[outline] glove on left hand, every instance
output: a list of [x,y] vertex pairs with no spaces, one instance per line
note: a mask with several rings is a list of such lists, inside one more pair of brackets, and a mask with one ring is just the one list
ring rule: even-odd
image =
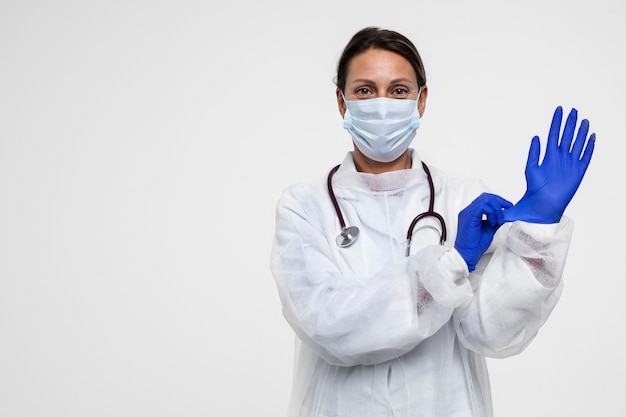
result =
[[470,272],[474,270],[480,258],[484,253],[492,242],[494,234],[503,222],[503,210],[512,206],[510,202],[497,195],[484,192],[458,214],[458,229],[455,244],[455,248],[464,259]]
[[541,165],[539,165],[540,147],[539,137],[535,136],[532,140],[525,171],[527,186],[527,190],[521,200],[513,207],[504,211],[504,221],[508,222],[519,220],[537,223],[554,223],[559,222],[562,215],[577,190],[588,167],[593,153],[595,142],[595,133],[591,135],[587,142],[587,136],[589,129],[589,121],[583,119],[573,142],[577,119],[577,109],[572,109],[567,119],[559,142],[562,117],[562,109],[559,105],[555,110],[548,136],[545,155]]

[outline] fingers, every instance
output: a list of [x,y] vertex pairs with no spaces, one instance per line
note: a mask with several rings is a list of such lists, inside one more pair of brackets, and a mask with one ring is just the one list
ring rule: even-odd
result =
[[502,223],[504,218],[504,214],[503,210],[512,206],[513,204],[499,196],[492,194],[488,194],[489,198],[486,203],[483,207],[483,214],[485,215],[487,224],[492,227]]
[[503,222],[503,210],[513,206],[513,204],[507,200],[495,194],[487,193],[483,193],[472,202],[464,211],[466,211],[468,215],[474,218],[476,223],[481,223],[484,219],[488,225],[492,227]]
[[575,141],[572,147],[572,151],[571,152],[574,157],[578,160],[580,159],[583,148],[587,139],[587,135],[589,131],[589,123],[587,119],[583,119],[578,130]]
[[[564,126],[562,135],[559,139],[562,116],[562,107],[558,106],[555,111],[553,117],[548,137],[548,141],[546,149],[546,155],[558,149],[562,155],[571,155],[576,158],[576,161],[582,161],[585,170],[589,162],[594,149],[595,139],[595,134],[592,135],[593,139],[586,140],[589,132],[589,121],[583,118],[576,133],[578,111],[574,108],[571,109]],[[534,137],[532,141],[527,162],[527,168],[537,166],[540,152],[540,145],[538,137]],[[577,138],[574,140],[575,132]]]
[[555,110],[551,124],[548,136],[547,145],[547,151],[551,150],[556,150],[558,149],[562,118],[562,113],[563,111],[561,106],[558,106]]
[[590,162],[595,146],[595,132],[587,140],[587,136],[589,132],[589,122],[587,119],[583,119],[580,124],[575,140],[571,148],[572,163],[577,164],[580,176],[582,178]]
[[574,108],[572,108],[567,118],[559,146],[561,153],[568,154],[570,150],[576,127],[577,121],[577,117],[578,111]]
[[539,165],[540,149],[540,141],[538,135],[532,138],[527,161],[526,168],[527,171]]
[[582,156],[581,161],[583,169],[583,175],[586,170],[590,162],[595,146],[595,139],[596,137],[594,132],[589,139],[586,146]]

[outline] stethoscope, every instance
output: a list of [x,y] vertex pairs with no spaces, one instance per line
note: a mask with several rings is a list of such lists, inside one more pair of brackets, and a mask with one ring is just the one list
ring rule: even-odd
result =
[[[438,213],[434,211],[434,186],[431,174],[426,164],[422,162],[423,168],[427,176],[430,192],[429,206],[428,211],[418,214],[413,220],[408,228],[407,239],[406,256],[410,256],[410,249],[413,231],[414,228],[419,221],[427,217],[435,217],[439,222],[441,226],[440,241],[440,245],[443,245],[446,240],[447,235],[445,222],[442,216]],[[341,248],[346,248],[350,246],[355,242],[359,235],[359,229],[355,226],[346,226],[344,219],[332,187],[332,179],[335,173],[341,165],[337,165],[329,172],[327,180],[328,191],[333,205],[337,214],[341,227],[341,231],[336,240],[337,245]]]

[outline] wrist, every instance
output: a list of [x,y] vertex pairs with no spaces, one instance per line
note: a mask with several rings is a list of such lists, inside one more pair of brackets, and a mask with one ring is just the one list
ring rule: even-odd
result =
[[475,271],[477,260],[474,260],[472,254],[476,251],[474,250],[466,250],[462,247],[455,244],[454,248],[464,261],[466,265],[469,272]]
[[525,194],[520,201],[510,208],[503,210],[503,218],[505,222],[522,221],[531,223],[550,224],[559,222],[564,210],[555,207],[550,203],[549,199],[544,199],[536,196]]

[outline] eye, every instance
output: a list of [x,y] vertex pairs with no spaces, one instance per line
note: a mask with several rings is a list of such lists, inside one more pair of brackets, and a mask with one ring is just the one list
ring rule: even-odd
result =
[[407,88],[403,87],[394,87],[392,91],[393,96],[399,98],[405,97],[409,94],[409,90]]
[[356,88],[354,92],[357,97],[360,98],[365,98],[373,95],[373,92],[369,87],[363,86],[362,87]]

